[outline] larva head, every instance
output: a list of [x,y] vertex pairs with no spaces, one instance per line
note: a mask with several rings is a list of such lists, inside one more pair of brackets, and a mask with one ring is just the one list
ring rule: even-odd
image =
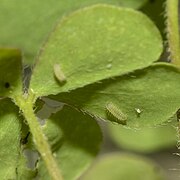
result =
[[11,97],[12,94],[15,94],[19,92],[22,92],[22,70],[21,55],[20,51],[16,49],[0,49],[0,96]]

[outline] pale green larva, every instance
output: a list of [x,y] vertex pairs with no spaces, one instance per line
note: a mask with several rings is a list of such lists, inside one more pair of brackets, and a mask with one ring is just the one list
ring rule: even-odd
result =
[[66,78],[62,70],[61,69],[60,65],[58,64],[54,64],[53,68],[54,70],[54,74],[57,79],[60,83],[64,83],[66,80]]
[[108,104],[107,102],[106,108],[107,112],[110,117],[110,120],[117,123],[125,125],[127,121],[127,117],[116,105],[111,102],[109,102]]

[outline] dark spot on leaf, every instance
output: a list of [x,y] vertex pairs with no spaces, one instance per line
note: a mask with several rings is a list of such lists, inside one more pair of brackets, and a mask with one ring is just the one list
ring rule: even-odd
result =
[[10,86],[11,85],[7,82],[4,84],[5,88],[9,88]]
[[149,0],[150,3],[154,3],[156,1],[154,0]]

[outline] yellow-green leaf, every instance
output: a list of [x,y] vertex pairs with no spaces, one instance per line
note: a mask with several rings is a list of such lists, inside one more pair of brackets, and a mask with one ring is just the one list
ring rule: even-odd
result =
[[82,180],[112,180],[161,180],[165,180],[166,179],[165,174],[159,166],[150,160],[143,157],[131,154],[112,153],[112,154],[102,156],[82,178]]
[[0,51],[0,96],[11,97],[19,95],[23,94],[22,93],[22,67],[21,56],[21,52],[17,49],[13,49],[1,48]]
[[[106,78],[123,74],[132,71],[132,70],[142,68],[147,66],[158,59],[162,49],[162,42],[159,32],[152,22],[143,14],[135,10],[106,5],[98,5],[80,10],[63,19],[51,34],[49,38],[38,57],[31,80],[30,88],[33,90],[36,96],[45,96],[51,94],[56,94],[60,92],[64,92],[84,86]],[[66,78],[64,82],[59,81],[54,70],[54,64],[58,64],[61,73],[57,73]]]

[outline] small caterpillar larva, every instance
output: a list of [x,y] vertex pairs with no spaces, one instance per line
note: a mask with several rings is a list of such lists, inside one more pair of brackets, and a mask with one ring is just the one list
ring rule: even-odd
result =
[[110,120],[117,123],[121,124],[126,125],[127,117],[118,107],[111,102],[109,102],[108,104],[107,102],[106,108],[107,112],[110,117]]
[[66,81],[66,78],[64,74],[61,69],[60,65],[58,64],[54,64],[53,68],[54,70],[54,74],[57,79],[57,81],[58,79],[60,83],[62,83]]

